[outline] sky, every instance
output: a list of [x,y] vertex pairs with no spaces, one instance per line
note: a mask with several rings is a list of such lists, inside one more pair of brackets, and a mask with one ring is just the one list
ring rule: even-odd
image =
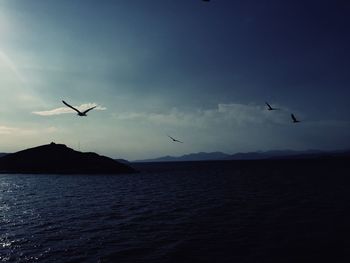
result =
[[[350,50],[350,5],[347,1],[273,0],[213,0],[209,2],[198,0],[101,0],[0,0],[0,152],[12,152],[52,142],[62,143],[77,150],[95,152],[112,157],[132,160],[205,151],[220,151],[229,153],[289,149],[298,150],[314,149],[333,150],[350,149]],[[63,105],[62,100],[82,109],[97,105],[86,117],[80,117],[72,110]],[[291,112],[302,121],[297,124],[291,123]],[[268,111],[265,105],[266,101],[280,110]],[[182,140],[183,144],[172,142],[166,135]]]

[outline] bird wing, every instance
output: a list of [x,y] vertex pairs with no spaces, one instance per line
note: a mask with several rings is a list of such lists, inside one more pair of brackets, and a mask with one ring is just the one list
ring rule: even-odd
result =
[[183,142],[176,139],[168,135],[167,136],[175,142],[183,143]]
[[265,103],[268,107],[269,109],[273,109],[272,108],[269,103],[265,102]]
[[296,116],[295,118],[294,114],[291,114],[291,119],[292,117],[293,121],[297,121]]
[[95,107],[92,107],[84,111],[83,114],[85,114],[91,110],[97,107],[98,106],[93,106]]
[[65,105],[79,113],[82,113],[80,111],[67,103],[63,100],[62,101]]

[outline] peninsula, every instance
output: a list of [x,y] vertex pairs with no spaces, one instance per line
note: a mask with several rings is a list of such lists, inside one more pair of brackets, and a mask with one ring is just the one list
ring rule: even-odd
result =
[[14,153],[6,155],[0,158],[0,173],[16,173],[55,174],[112,174],[133,173],[137,171],[125,164],[116,161],[110,158],[90,152],[85,153],[76,151],[63,144],[50,143],[52,144],[49,144],[27,149]]

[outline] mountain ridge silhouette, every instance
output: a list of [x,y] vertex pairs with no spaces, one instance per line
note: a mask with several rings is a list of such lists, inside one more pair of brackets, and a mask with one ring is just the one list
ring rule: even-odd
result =
[[0,158],[0,173],[42,173],[65,174],[112,174],[131,173],[136,172],[136,170],[125,164],[116,161],[108,157],[99,155],[92,152],[79,152],[72,149],[63,144],[50,143],[50,144],[35,147],[8,154]]

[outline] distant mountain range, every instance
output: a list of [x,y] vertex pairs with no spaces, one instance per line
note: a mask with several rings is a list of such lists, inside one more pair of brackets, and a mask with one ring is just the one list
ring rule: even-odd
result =
[[310,150],[301,151],[287,150],[275,150],[262,152],[264,151],[242,153],[230,154],[225,153],[221,152],[205,152],[193,153],[180,156],[166,156],[152,159],[138,160],[133,162],[175,162],[188,161],[225,160],[249,160],[270,159],[274,159],[309,158],[313,158],[333,156],[350,156],[350,151],[332,151]]
[[222,160],[230,156],[230,155],[225,153],[219,152],[212,152],[208,153],[204,152],[200,152],[198,153],[193,153],[180,156],[176,157],[172,156],[166,156],[153,159],[137,160],[134,162],[166,162],[181,161],[185,161],[214,160]]

